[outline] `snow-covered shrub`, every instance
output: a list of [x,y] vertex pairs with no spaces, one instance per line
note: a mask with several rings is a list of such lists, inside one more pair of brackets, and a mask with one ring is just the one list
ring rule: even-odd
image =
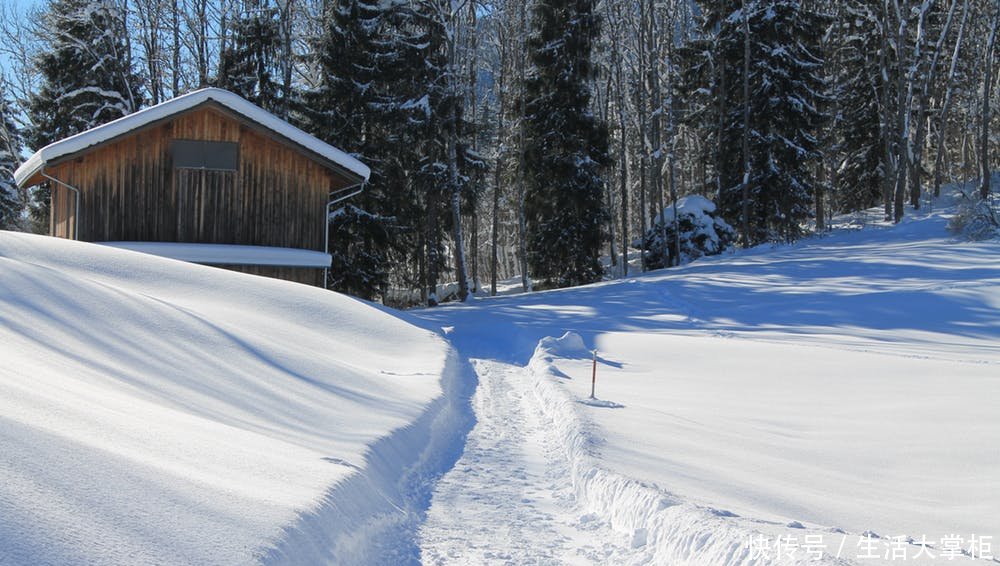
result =
[[960,202],[956,215],[949,220],[948,225],[949,231],[958,236],[971,241],[980,241],[994,238],[1000,235],[1000,220],[988,201],[981,199],[973,199],[966,197]]
[[[666,206],[661,217],[656,219],[651,229],[647,231],[642,240],[641,245],[647,268],[654,269],[687,263],[703,256],[719,254],[727,249],[736,238],[736,231],[720,217],[716,215],[716,205],[706,198],[698,195],[691,195],[677,200],[677,224],[680,234],[680,262],[676,261],[674,212],[673,205]],[[662,255],[665,248],[667,256]]]

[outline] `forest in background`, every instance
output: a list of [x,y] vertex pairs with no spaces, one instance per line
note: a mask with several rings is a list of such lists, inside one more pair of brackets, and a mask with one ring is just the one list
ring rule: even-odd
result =
[[[29,9],[0,6],[0,46],[4,63],[0,94],[0,220],[6,228],[47,229],[47,195],[44,186],[27,195],[14,188],[11,176],[25,154],[59,139],[206,85],[227,88],[360,159],[374,170],[365,192],[331,214],[332,288],[393,305],[437,304],[439,284],[458,280],[456,296],[495,291],[497,281],[520,275],[524,288],[573,285],[628,274],[627,249],[645,242],[642,269],[674,265],[683,257],[663,214],[681,197],[697,193],[715,202],[739,245],[793,241],[812,231],[823,231],[833,215],[879,206],[886,219],[898,222],[910,210],[927,207],[944,182],[980,178],[972,198],[986,200],[996,148],[994,101],[1000,0],[741,0],[167,0],[51,0]],[[610,256],[609,274],[598,261]]]

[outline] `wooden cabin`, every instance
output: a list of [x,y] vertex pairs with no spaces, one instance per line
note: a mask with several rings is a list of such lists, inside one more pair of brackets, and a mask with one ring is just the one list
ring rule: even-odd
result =
[[184,95],[44,147],[28,159],[14,174],[19,187],[48,183],[51,190],[50,235],[111,245],[315,285],[324,285],[330,262],[328,251],[328,216],[331,203],[359,192],[369,175],[368,166],[228,91],[210,88]]

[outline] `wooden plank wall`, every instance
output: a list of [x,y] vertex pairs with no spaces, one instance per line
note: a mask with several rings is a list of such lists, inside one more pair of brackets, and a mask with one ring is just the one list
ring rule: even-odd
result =
[[50,190],[51,197],[50,218],[50,234],[58,237],[69,238],[73,238],[72,223],[75,219],[75,214],[70,208],[70,198],[75,202],[75,195],[69,190],[57,184],[53,184]]
[[[324,250],[324,210],[329,192],[346,186],[349,181],[305,155],[215,107],[202,107],[98,148],[71,161],[49,167],[50,174],[81,189],[80,239],[86,241],[150,241],[216,243],[274,246]],[[238,142],[240,151],[238,172],[173,169],[169,147],[172,138]],[[69,208],[65,206],[70,190],[53,191],[52,235],[72,238]]]
[[228,269],[234,271],[256,275],[292,281],[309,285],[322,287],[324,271],[321,269],[307,268],[295,268],[260,266],[242,266],[218,265],[217,267]]

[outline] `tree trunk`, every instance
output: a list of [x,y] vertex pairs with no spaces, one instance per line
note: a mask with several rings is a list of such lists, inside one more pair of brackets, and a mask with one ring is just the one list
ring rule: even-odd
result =
[[458,160],[457,149],[459,130],[459,107],[462,99],[459,95],[456,75],[457,63],[455,18],[451,17],[448,23],[450,30],[448,37],[447,86],[450,103],[446,148],[449,183],[451,188],[452,234],[454,245],[454,260],[459,289],[458,298],[463,302],[467,300],[470,294],[461,211],[462,185],[458,169]]
[[282,15],[282,59],[280,63],[282,74],[282,103],[281,107],[282,117],[287,119],[291,110],[293,69],[295,60],[293,50],[294,20],[294,0],[285,0]]
[[440,221],[439,216],[439,191],[433,190],[428,197],[427,204],[428,208],[427,231],[425,238],[426,255],[425,266],[427,275],[425,283],[426,291],[426,304],[430,307],[436,306],[440,303],[437,293],[437,288],[439,280],[440,253],[439,226]]
[[910,94],[912,87],[912,73],[907,73],[907,61],[905,44],[907,35],[909,8],[909,0],[904,0],[901,7],[898,0],[894,0],[895,12],[899,22],[896,39],[897,53],[897,92],[895,156],[895,180],[893,192],[894,199],[893,208],[893,222],[898,223],[902,218],[904,210],[905,198],[906,169],[908,145],[908,125]]
[[[451,204],[453,228],[454,250],[454,258],[459,286],[458,297],[460,301],[466,301],[470,295],[469,281],[466,263],[466,256],[461,219],[461,193],[457,170],[453,160],[449,165],[453,188],[451,198]],[[455,153],[454,142],[448,152],[452,154],[449,158],[458,156]]]
[[893,142],[890,126],[891,100],[891,79],[888,56],[891,46],[888,29],[889,0],[885,0],[883,4],[883,19],[884,23],[882,31],[882,47],[879,51],[880,80],[882,104],[882,109],[879,114],[880,120],[880,131],[883,143],[884,159],[886,170],[883,179],[883,189],[884,221],[891,221],[893,217],[893,183],[895,176],[895,162]]
[[171,72],[172,88],[171,97],[177,97],[180,91],[179,83],[181,70],[180,65],[180,28],[178,0],[172,0],[171,8],[172,12],[171,30],[173,43],[172,44],[171,56],[172,67]]
[[208,86],[208,31],[207,0],[196,0],[196,18],[197,22],[195,42],[196,42],[196,55],[199,89]]
[[[525,72],[525,64],[518,65],[519,70],[520,106],[519,143],[518,188],[518,224],[519,246],[519,259],[523,292],[531,292],[531,286],[528,271],[527,248],[526,209],[526,173],[524,164],[526,147],[525,130],[526,111],[525,90],[526,79]],[[526,3],[521,4],[521,29],[527,29]],[[522,40],[521,44],[522,54],[521,60],[527,59],[526,41]]]
[[[468,25],[469,41],[466,52],[471,53],[469,66],[468,103],[471,109],[470,133],[472,151],[478,155],[478,129],[477,78],[478,67],[477,52],[477,17],[476,13],[477,3],[471,0],[468,4],[469,9],[468,13],[469,19]],[[479,186],[483,177],[477,173],[472,181],[476,184],[470,203],[471,229],[471,292],[476,293],[480,291],[479,263],[479,223],[478,204]]]
[[500,197],[506,134],[505,130],[506,96],[506,84],[508,57],[508,50],[505,39],[502,35],[498,40],[499,58],[499,71],[497,81],[497,88],[499,107],[497,121],[497,150],[494,168],[491,239],[490,290],[491,297],[497,294],[497,287],[499,263],[499,233]]
[[[638,119],[638,136],[639,176],[639,239],[644,238],[649,226],[647,222],[647,165],[649,156],[648,147],[647,130],[646,99],[644,85],[648,66],[645,37],[648,32],[646,28],[647,22],[645,15],[646,3],[640,0],[639,7],[639,34],[637,47],[639,64],[637,86],[635,93],[636,112]],[[641,255],[641,272],[648,271],[645,249]]]
[[952,0],[948,12],[945,23],[935,45],[927,75],[923,78],[917,105],[916,130],[913,137],[909,154],[910,176],[910,204],[916,209],[920,209],[920,198],[922,191],[922,175],[923,171],[922,160],[926,129],[926,115],[930,97],[930,86],[936,83],[936,77],[939,59],[944,47],[945,40],[950,30],[958,0]]
[[750,37],[749,18],[746,7],[747,2],[743,1],[741,10],[743,19],[744,36],[743,101],[743,124],[742,143],[743,173],[741,191],[742,204],[741,225],[743,248],[749,247],[751,242],[749,221],[750,211],[750,199],[749,190],[751,166],[749,149],[750,115],[750,89],[749,84],[750,62]]
[[[719,41],[715,41],[715,69],[717,76],[717,89],[715,97],[717,104],[717,125],[715,149],[716,203],[723,203],[723,193],[722,164],[723,160],[722,149],[726,115],[728,111],[726,105],[727,79],[723,56],[720,50]],[[727,2],[723,0],[719,0],[718,10],[720,14],[725,13]]]
[[651,154],[651,181],[654,200],[652,210],[653,222],[659,221],[660,249],[656,251],[660,254],[663,265],[667,265],[669,256],[665,222],[663,222],[663,213],[664,199],[662,177],[662,158],[661,135],[662,102],[659,67],[660,61],[664,59],[659,52],[659,46],[660,42],[656,25],[655,4],[654,0],[648,0],[649,4],[647,11],[648,24],[647,29],[647,49],[650,59],[647,86],[650,94],[651,117],[649,150]]
[[982,113],[980,119],[980,168],[981,172],[980,187],[980,198],[984,200],[988,198],[990,191],[989,133],[991,91],[993,78],[993,54],[998,25],[1000,21],[1000,0],[997,0],[994,17],[989,38],[984,57]]
[[[676,133],[676,118],[675,97],[671,89],[670,93],[668,133],[669,137],[668,174],[668,178],[669,190],[673,215],[673,231],[674,231],[672,260],[668,264],[672,266],[680,265],[681,258],[680,253],[680,238],[679,221],[677,209],[677,204],[678,196],[676,188],[675,168],[677,140]],[[665,221],[663,229],[665,232]],[[666,238],[665,234],[661,237]]]
[[[619,265],[619,258],[618,256],[614,213],[616,204],[615,199],[614,189],[611,183],[604,182],[605,196],[609,213],[608,218],[609,255],[612,272],[616,278],[620,272],[617,269]],[[603,101],[601,105],[602,110],[601,121],[606,124],[609,123],[611,95],[612,89],[612,72],[608,72],[606,77]]]
[[963,14],[952,56],[949,72],[945,88],[945,95],[940,112],[938,123],[934,172],[934,197],[940,196],[940,188],[942,180],[941,170],[943,162],[945,133],[947,128],[947,117],[954,88],[954,80],[965,31],[969,8],[969,0],[963,0]]
[[[619,182],[621,214],[621,273],[623,278],[628,276],[629,222],[628,208],[629,208],[627,140],[627,121],[625,108],[626,100],[623,75],[623,65],[620,53],[620,41],[619,30],[617,26],[612,30],[612,64],[614,68],[616,100],[620,141],[618,154],[619,162]],[[610,3],[606,3],[610,18]]]
[[[491,243],[490,286],[490,292],[491,296],[495,296],[497,292],[498,268],[498,260],[500,197],[503,145],[501,144],[497,150],[497,158],[495,164],[492,210]],[[502,101],[498,119],[498,137],[503,138],[503,104]]]
[[828,172],[826,159],[822,159],[819,165],[820,176],[814,187],[814,195],[816,226],[816,231],[820,232],[824,231],[826,221],[824,212],[824,184],[828,182]]

